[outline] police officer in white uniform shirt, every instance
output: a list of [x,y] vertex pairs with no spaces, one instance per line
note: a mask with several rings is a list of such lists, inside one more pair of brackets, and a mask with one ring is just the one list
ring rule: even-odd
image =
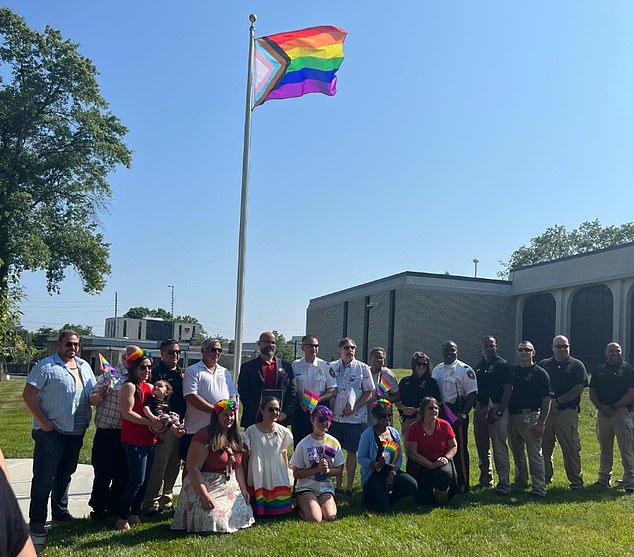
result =
[[432,371],[432,376],[437,382],[441,392],[443,417],[450,423],[456,435],[457,447],[457,452],[454,458],[454,463],[456,471],[456,493],[467,493],[469,489],[469,466],[468,439],[467,435],[469,420],[469,412],[475,403],[477,392],[477,382],[475,373],[471,367],[457,359],[458,347],[454,341],[445,341],[442,346],[443,363],[438,364]]
[[302,338],[301,348],[304,353],[304,357],[292,363],[297,389],[297,406],[293,417],[292,430],[294,444],[295,448],[301,440],[312,432],[312,426],[310,420],[311,409],[305,404],[304,397],[305,390],[318,396],[317,404],[326,404],[336,393],[336,381],[334,372],[330,368],[329,363],[317,357],[319,349],[319,341],[315,335],[307,335]]

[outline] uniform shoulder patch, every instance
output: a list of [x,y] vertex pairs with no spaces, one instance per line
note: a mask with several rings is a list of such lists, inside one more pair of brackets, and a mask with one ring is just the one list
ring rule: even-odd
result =
[[329,373],[332,378],[334,378],[335,377],[335,373],[333,368],[331,366],[329,369]]
[[466,374],[467,376],[468,377],[473,380],[475,379],[475,375],[473,371],[474,370],[469,369]]

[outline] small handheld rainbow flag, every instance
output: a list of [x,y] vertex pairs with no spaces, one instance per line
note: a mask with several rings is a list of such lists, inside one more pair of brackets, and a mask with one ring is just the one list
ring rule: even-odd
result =
[[393,386],[387,376],[383,373],[380,373],[379,381],[376,388],[377,394],[381,397],[385,396],[393,387]]
[[317,394],[306,389],[304,389],[303,396],[303,402],[306,407],[311,411],[315,408],[318,402],[319,398]]
[[400,447],[395,441],[392,440],[388,441],[383,441],[383,456],[387,464],[391,465],[395,463],[398,459],[400,455]]
[[101,353],[98,354],[99,360],[99,368],[102,373],[109,372],[115,374],[117,373],[116,369],[109,363]]
[[345,30],[332,26],[318,26],[300,30],[280,33],[259,38],[255,42],[254,101],[254,107],[261,105],[267,100],[299,97],[309,93],[320,93],[330,96],[336,95],[336,73],[343,61],[343,45],[347,35]]

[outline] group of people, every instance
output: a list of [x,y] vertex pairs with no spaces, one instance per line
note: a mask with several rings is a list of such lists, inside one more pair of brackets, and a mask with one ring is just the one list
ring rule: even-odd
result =
[[[432,369],[430,356],[416,351],[411,358],[412,374],[399,381],[385,365],[386,353],[380,346],[371,350],[368,365],[356,359],[356,342],[349,337],[339,341],[337,361],[327,362],[318,357],[319,341],[313,334],[302,338],[304,357],[290,364],[275,356],[276,338],[270,331],[259,335],[259,357],[242,364],[236,386],[229,371],[218,363],[223,349],[218,339],[208,339],[201,344],[202,360],[183,371],[179,366],[180,347],[174,338],[160,344],[160,362],[154,367],[151,354],[133,345],[125,347],[118,368],[95,377],[89,365],[79,357],[79,338],[73,330],[60,333],[57,353],[37,363],[28,377],[23,397],[33,416],[34,461],[29,514],[31,533],[44,536],[49,495],[53,521],[68,521],[68,487],[94,407],[96,428],[92,456],[94,480],[90,503],[94,520],[116,515],[116,529],[126,530],[141,522],[141,516],[171,510],[173,487],[184,459],[183,485],[171,528],[191,532],[232,532],[252,525],[256,517],[285,515],[293,511],[293,495],[299,515],[307,521],[328,521],[337,518],[336,494],[351,494],[359,464],[364,504],[377,512],[392,513],[397,502],[412,495],[418,504],[437,505],[469,490],[468,422],[472,409],[479,468],[478,488],[492,487],[503,496],[511,493],[509,447],[515,463],[514,486],[527,487],[530,475],[532,496],[542,498],[553,475],[552,456],[556,440],[560,445],[571,490],[583,487],[578,422],[581,393],[589,383],[584,363],[570,356],[570,342],[560,334],[553,341],[553,356],[536,364],[533,343],[523,340],[517,347],[518,366],[513,366],[498,355],[495,337],[482,337],[482,360],[473,368],[458,359],[458,345],[452,340],[441,345],[442,362]],[[597,484],[611,486],[614,436],[618,442],[624,469],[622,483],[626,493],[634,493],[634,445],[633,441],[634,367],[623,360],[620,345],[611,342],[606,348],[606,362],[592,372],[589,397],[597,409],[597,432],[601,453]],[[395,410],[401,419],[400,431],[392,425]],[[244,432],[238,429],[238,408]]]

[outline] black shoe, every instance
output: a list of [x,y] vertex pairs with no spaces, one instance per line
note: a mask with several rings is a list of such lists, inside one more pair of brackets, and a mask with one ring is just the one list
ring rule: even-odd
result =
[[45,536],[47,535],[47,531],[44,525],[44,523],[38,523],[32,522],[29,524],[29,528],[32,535],[39,536]]
[[53,516],[53,521],[56,522],[69,522],[74,520],[75,518],[68,512],[65,513],[57,516]]

